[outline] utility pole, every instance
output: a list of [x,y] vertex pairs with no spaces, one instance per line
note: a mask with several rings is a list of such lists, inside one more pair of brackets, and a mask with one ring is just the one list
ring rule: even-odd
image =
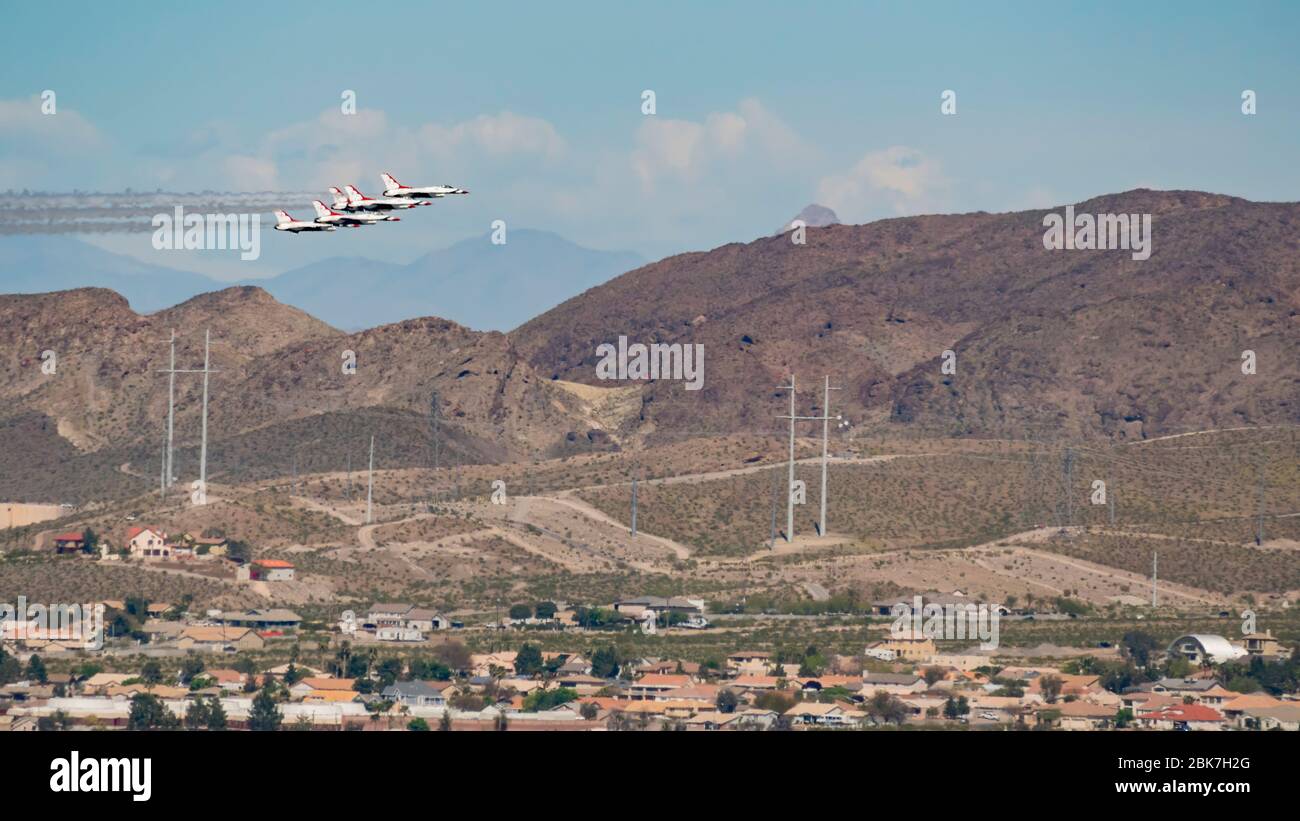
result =
[[1158,605],[1158,588],[1157,584],[1158,572],[1158,552],[1153,551],[1152,591],[1152,608],[1155,609]]
[[160,499],[165,500],[167,480],[166,474],[167,460],[167,449],[165,441],[161,452],[160,467]]
[[1108,492],[1109,524],[1113,527],[1115,524],[1115,491],[1114,487],[1109,487]]
[[347,488],[347,496],[349,503],[352,501],[353,495],[351,464],[351,455],[349,450],[346,454],[346,466]]
[[795,378],[791,373],[789,386],[778,386],[778,390],[788,390],[790,394],[790,411],[788,416],[777,416],[790,420],[789,434],[789,450],[787,492],[787,518],[786,539],[787,543],[792,542],[794,536],[793,489],[795,481],[795,420],[818,420],[822,417],[801,417],[796,415],[795,410],[796,395]]
[[774,490],[772,508],[770,537],[769,548],[774,550],[775,546],[777,514],[779,500],[780,478],[780,470],[774,470]]
[[831,390],[839,390],[843,388],[830,386],[828,374],[825,378],[824,391],[824,401],[822,410],[823,432],[823,446],[821,470],[820,516],[819,535],[825,537],[827,533],[827,485],[828,463],[828,427],[830,419],[829,396]]
[[1256,542],[1257,546],[1261,546],[1264,539],[1265,497],[1265,485],[1264,462],[1261,455],[1257,460],[1258,484],[1258,512]]
[[[168,412],[165,463],[163,471],[165,487],[170,487],[176,480],[174,453],[175,375],[179,373],[204,373],[204,443],[203,454],[206,455],[206,406],[208,374],[212,372],[209,367],[208,350],[208,333],[205,331],[205,363],[203,369],[176,369],[175,364],[175,330],[171,330],[169,369],[157,371],[169,374],[168,391]],[[204,461],[201,465],[201,477],[203,492],[206,495],[206,465]]]
[[201,498],[205,505],[207,488],[206,479],[207,451],[208,399],[209,376],[211,372],[210,367],[210,329],[205,329],[205,353],[203,375],[202,420],[201,435],[200,466],[200,484]]
[[1066,506],[1066,522],[1067,526],[1073,526],[1073,508],[1072,485],[1073,455],[1073,451],[1071,447],[1066,447],[1064,459],[1064,490]]
[[374,436],[372,435],[370,442],[368,480],[366,518],[366,523],[370,524],[372,520],[373,479],[374,455]]
[[175,329],[171,329],[170,350],[169,379],[169,400],[167,430],[167,440],[165,466],[165,487],[171,485],[176,480],[173,468],[174,418],[174,386],[176,369],[175,362]]
[[634,473],[632,478],[631,491],[631,537],[635,538],[637,534],[637,509],[638,497],[637,493],[638,487],[638,477],[636,472],[636,468],[634,465]]

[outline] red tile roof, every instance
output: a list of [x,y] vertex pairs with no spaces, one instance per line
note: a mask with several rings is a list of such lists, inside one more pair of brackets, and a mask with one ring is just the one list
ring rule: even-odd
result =
[[1224,721],[1224,716],[1215,709],[1199,704],[1179,704],[1165,707],[1153,712],[1142,713],[1137,717],[1141,719],[1179,721]]

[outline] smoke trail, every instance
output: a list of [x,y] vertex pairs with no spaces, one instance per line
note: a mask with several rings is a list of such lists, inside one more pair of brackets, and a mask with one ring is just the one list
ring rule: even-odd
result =
[[129,190],[121,192],[89,192],[53,193],[10,190],[0,197],[0,235],[43,234],[136,233],[155,231],[151,221],[156,214],[171,215],[179,205],[188,213],[258,213],[268,215],[276,209],[310,209],[311,199],[322,199],[324,195],[305,192],[136,192]]

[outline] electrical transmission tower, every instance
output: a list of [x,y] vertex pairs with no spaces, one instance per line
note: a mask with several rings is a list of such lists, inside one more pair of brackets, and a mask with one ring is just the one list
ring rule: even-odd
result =
[[794,539],[794,497],[793,493],[795,481],[795,421],[800,420],[820,420],[822,417],[796,416],[796,395],[795,378],[792,373],[789,386],[778,386],[778,390],[788,390],[790,399],[790,410],[788,415],[775,417],[789,420],[789,450],[787,492],[787,524],[785,537],[788,544]]

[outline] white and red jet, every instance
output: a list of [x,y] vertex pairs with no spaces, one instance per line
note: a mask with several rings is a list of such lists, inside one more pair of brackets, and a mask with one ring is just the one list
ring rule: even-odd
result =
[[340,213],[326,206],[320,200],[314,200],[313,205],[317,215],[315,222],[326,225],[355,227],[372,224],[382,221],[401,221],[398,217],[367,213]]
[[335,201],[334,208],[339,211],[354,212],[382,212],[394,210],[403,210],[432,204],[425,202],[417,202],[407,198],[395,198],[383,197],[373,198],[365,196],[354,185],[345,185],[342,192],[335,188],[330,189],[335,195]]
[[381,173],[381,179],[385,185],[384,197],[397,198],[424,199],[440,198],[450,195],[461,195],[470,193],[465,189],[448,185],[439,185],[419,187],[404,186],[388,173]]
[[279,231],[286,231],[296,233],[304,231],[333,231],[337,229],[333,226],[313,221],[302,221],[294,220],[285,210],[277,210],[275,214],[277,222],[274,228]]

